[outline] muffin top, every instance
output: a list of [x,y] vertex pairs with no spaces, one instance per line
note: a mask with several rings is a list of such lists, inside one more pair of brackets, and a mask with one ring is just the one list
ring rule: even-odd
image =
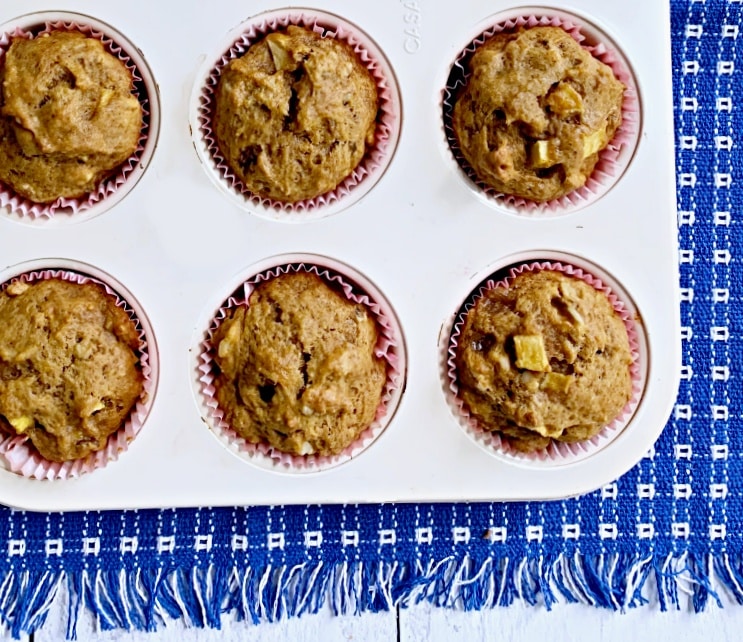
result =
[[368,147],[374,143],[378,102],[375,80],[346,43],[297,26],[289,26],[286,30],[274,32],[252,45],[242,57],[233,60],[222,70],[215,96],[214,128],[219,147],[229,166],[251,192],[260,196],[288,203],[314,198],[333,189],[352,173],[362,160]]
[[626,327],[606,295],[580,279],[554,271],[523,272],[504,286],[486,290],[466,316],[457,348],[456,363],[461,399],[483,429],[501,432],[515,449],[527,452],[547,447],[551,440],[574,442],[591,438],[617,417],[631,397],[632,384],[630,369],[632,358]]
[[137,354],[139,339],[135,325],[126,312],[117,306],[115,298],[98,285],[93,283],[77,284],[55,278],[28,284],[16,281],[0,293],[0,429],[9,434],[26,435],[44,459],[58,462],[79,459],[105,447],[108,437],[122,426],[143,390],[143,379]]
[[248,306],[235,309],[216,331],[213,341],[216,351],[215,360],[220,370],[215,380],[216,396],[231,428],[251,443],[267,443],[281,451],[297,455],[331,455],[339,453],[354,441],[373,421],[380,403],[386,378],[386,363],[374,354],[378,335],[376,323],[365,306],[351,302],[313,273],[300,272],[281,275],[258,285],[250,297]]
[[502,193],[540,202],[556,199],[584,185],[597,163],[600,151],[608,145],[621,123],[624,86],[614,75],[610,68],[595,58],[560,27],[534,27],[495,35],[476,50],[469,63],[470,74],[462,93],[457,97],[452,116],[452,126],[461,152],[479,180]]
[[75,198],[94,190],[99,182],[136,151],[142,127],[142,107],[132,92],[132,76],[122,61],[106,51],[101,41],[78,32],[60,32],[43,34],[31,40],[20,38],[13,39],[0,69],[0,180],[29,200],[41,203],[55,201],[58,197]]

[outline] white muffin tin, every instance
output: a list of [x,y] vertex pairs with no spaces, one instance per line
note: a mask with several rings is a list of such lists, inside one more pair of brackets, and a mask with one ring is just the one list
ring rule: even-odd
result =
[[[87,265],[123,284],[146,314],[156,339],[159,370],[156,395],[144,428],[116,462],[73,480],[38,481],[0,469],[0,502],[32,510],[110,509],[210,505],[475,500],[557,499],[590,491],[623,474],[653,446],[669,415],[677,391],[680,356],[669,11],[668,2],[595,3],[589,0],[545,1],[537,11],[565,11],[610,36],[632,68],[643,108],[639,141],[626,170],[611,189],[593,202],[560,216],[520,216],[478,196],[453,165],[444,141],[439,101],[453,58],[495,15],[519,6],[499,1],[471,0],[446,9],[414,0],[385,0],[375,3],[316,2],[311,8],[336,14],[365,32],[384,53],[397,79],[402,105],[400,138],[389,168],[362,198],[313,221],[286,223],[251,213],[217,187],[201,165],[204,159],[192,134],[195,84],[238,24],[257,13],[281,8],[281,4],[225,0],[206,12],[196,0],[181,1],[177,20],[168,5],[135,0],[92,6],[83,0],[66,0],[63,10],[89,15],[123,33],[150,67],[159,95],[159,134],[148,167],[127,196],[97,215],[32,222],[0,211],[0,282],[19,271],[19,264]],[[383,434],[357,458],[327,471],[300,474],[253,465],[226,448],[206,425],[198,396],[196,346],[215,302],[233,290],[236,277],[278,254],[316,254],[351,266],[376,286],[391,304],[402,327],[407,355],[407,382],[395,414]],[[487,272],[519,259],[556,257],[586,267],[626,293],[644,331],[645,391],[629,424],[609,445],[573,463],[548,466],[509,461],[473,443],[454,415],[446,391],[444,336],[461,303]],[[30,12],[48,10],[39,0],[5,0],[0,10],[3,31]]]

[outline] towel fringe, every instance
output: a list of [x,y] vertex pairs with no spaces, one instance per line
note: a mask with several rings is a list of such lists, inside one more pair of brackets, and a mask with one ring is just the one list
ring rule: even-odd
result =
[[0,578],[0,623],[16,639],[41,627],[51,607],[62,591],[67,592],[67,639],[76,640],[77,621],[83,611],[91,612],[100,630],[155,631],[174,619],[184,619],[190,626],[220,629],[225,614],[254,623],[271,622],[319,611],[327,602],[335,615],[396,610],[424,602],[440,607],[471,611],[506,606],[518,600],[550,609],[559,601],[583,603],[618,611],[655,603],[662,610],[685,608],[688,603],[699,612],[711,602],[722,608],[724,601],[743,604],[743,556],[726,554],[696,556],[686,553],[657,557],[616,553],[588,557],[578,554],[519,558],[452,556],[440,561],[423,563],[340,561],[333,563],[318,561],[289,566],[269,565],[262,569],[236,568],[228,570],[200,566],[184,569],[133,569],[110,571],[84,569],[74,572],[9,572]]

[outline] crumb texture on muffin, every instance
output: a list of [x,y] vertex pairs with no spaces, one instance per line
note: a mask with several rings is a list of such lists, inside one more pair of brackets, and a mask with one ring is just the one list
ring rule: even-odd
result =
[[59,31],[40,35],[32,39],[17,38],[13,40],[0,67],[0,180],[24,197],[36,203],[52,202],[61,197],[76,198],[95,190],[99,183],[136,151],[142,127],[142,107],[133,92],[133,78],[123,62],[106,51],[101,41],[78,32]]
[[0,429],[7,434],[26,435],[44,459],[60,462],[79,459],[105,447],[108,437],[122,427],[143,390],[143,379],[137,354],[139,339],[136,327],[126,312],[117,306],[115,298],[95,283],[78,284],[55,278],[28,284],[16,281],[0,293]]
[[608,66],[595,58],[560,27],[534,27],[496,34],[476,50],[469,63],[469,76],[463,91],[456,99],[452,116],[452,126],[461,153],[480,181],[502,193],[540,202],[557,199],[584,185],[596,166],[601,151],[608,145],[621,124],[624,87]]
[[332,190],[354,171],[374,141],[378,104],[375,80],[348,44],[330,37],[323,37],[311,30],[290,25],[286,30],[274,32],[249,47],[244,55],[231,61],[221,73],[215,97],[214,129],[219,147],[229,166],[251,192],[262,197],[290,203],[313,198]]
[[513,278],[507,287],[498,286],[485,291],[466,316],[457,347],[456,364],[460,398],[483,429],[500,432],[515,449],[526,452],[547,448],[551,440],[574,442],[591,439],[619,415],[632,395],[631,363],[632,356],[626,327],[606,295],[582,280],[554,271],[523,272]]
[[299,272],[281,275],[258,285],[250,297],[248,307],[237,307],[217,330],[213,339],[215,359],[220,371],[215,380],[216,397],[232,429],[251,443],[267,443],[280,451],[298,455],[334,455],[343,451],[374,421],[386,380],[386,363],[374,354],[378,333],[375,320],[365,306],[351,302],[312,273]]

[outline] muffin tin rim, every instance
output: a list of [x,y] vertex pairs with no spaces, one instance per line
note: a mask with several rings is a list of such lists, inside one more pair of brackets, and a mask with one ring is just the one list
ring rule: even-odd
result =
[[[307,6],[286,6],[266,10],[249,16],[223,34],[219,46],[212,47],[197,70],[189,98],[188,115],[192,145],[203,170],[224,198],[250,215],[273,222],[296,224],[312,223],[344,212],[369,195],[380,183],[394,161],[402,134],[403,108],[402,94],[395,69],[385,51],[367,31],[354,22],[337,13]],[[283,209],[280,203],[276,205],[263,202],[269,200],[258,196],[240,192],[231,186],[220,173],[209,150],[210,146],[202,130],[202,99],[204,91],[216,66],[228,56],[230,51],[252,27],[260,25],[262,21],[285,19],[293,25],[292,18],[309,18],[319,24],[326,21],[346,29],[359,39],[365,51],[372,54],[380,69],[380,73],[387,83],[391,107],[390,132],[379,164],[371,170],[370,174],[350,187],[349,191],[328,202],[314,202],[334,193],[348,177],[332,190],[312,199],[306,199],[299,203],[313,203],[310,207]],[[364,164],[365,156],[354,171]]]
[[[297,476],[302,477],[320,475],[346,465],[362,456],[385,437],[393,426],[398,411],[404,400],[409,366],[407,345],[403,326],[393,305],[382,289],[359,269],[344,261],[326,255],[304,252],[289,252],[264,257],[234,273],[219,290],[220,296],[212,295],[204,305],[191,338],[189,349],[190,386],[198,415],[202,422],[223,448],[243,462],[266,472],[292,477]],[[384,318],[390,322],[392,335],[396,337],[397,383],[391,386],[391,393],[384,416],[374,420],[368,429],[379,423],[357,453],[333,456],[329,462],[316,464],[306,467],[288,467],[279,459],[267,454],[242,452],[234,439],[227,435],[218,427],[219,421],[214,417],[204,392],[202,364],[203,344],[210,333],[209,327],[232,294],[253,278],[275,269],[298,265],[335,272],[347,283],[356,287],[382,309]]]
[[[160,358],[157,340],[152,324],[144,308],[128,287],[108,272],[88,263],[73,259],[58,257],[51,257],[26,260],[7,267],[0,271],[0,286],[34,272],[59,271],[66,272],[90,279],[107,287],[133,312],[134,318],[141,328],[142,342],[146,346],[140,348],[140,352],[146,353],[149,372],[149,381],[126,420],[110,438],[125,428],[132,415],[137,414],[139,426],[132,438],[127,440],[126,448],[116,451],[115,456],[101,465],[89,470],[74,471],[65,477],[44,478],[30,477],[19,472],[13,474],[35,481],[49,481],[62,482],[76,479],[83,475],[88,475],[115,463],[126,454],[133,441],[146,429],[148,420],[156,402],[160,376]],[[77,462],[83,462],[100,451],[95,451],[81,460],[69,460],[63,464],[73,468]],[[4,455],[0,459],[0,468],[10,471]]]
[[[633,421],[644,403],[650,373],[652,356],[650,343],[642,321],[643,315],[629,290],[611,273],[593,259],[563,250],[535,250],[526,250],[503,256],[491,262],[470,276],[466,284],[470,289],[442,324],[439,336],[439,372],[442,392],[452,420],[480,449],[504,463],[529,469],[542,468],[564,468],[574,466],[596,455],[608,447],[625,432],[633,428]],[[464,316],[466,305],[486,283],[497,275],[503,279],[512,268],[542,262],[558,263],[576,268],[600,280],[623,305],[634,329],[637,343],[637,381],[633,381],[633,394],[625,409],[597,434],[598,445],[576,442],[583,452],[556,459],[539,459],[501,451],[483,442],[483,437],[487,432],[484,428],[474,429],[469,426],[470,419],[464,416],[458,404],[458,398],[451,389],[452,382],[449,373],[449,363],[452,334],[459,318]],[[620,425],[604,436],[604,431],[618,420]]]
[[[435,104],[436,120],[439,126],[438,147],[443,162],[457,178],[460,185],[474,198],[498,214],[540,220],[545,220],[570,216],[583,211],[605,197],[619,184],[630,171],[643,137],[644,126],[643,105],[643,95],[634,64],[610,29],[588,14],[573,8],[555,7],[544,5],[523,5],[499,10],[481,19],[469,28],[467,40],[461,39],[455,49],[455,55],[444,60],[439,72]],[[448,80],[459,58],[492,28],[520,17],[552,18],[572,20],[575,26],[589,41],[608,45],[626,71],[634,94],[632,98],[636,103],[636,121],[628,134],[628,148],[618,150],[616,163],[619,171],[608,177],[597,192],[589,194],[589,198],[580,198],[576,203],[562,204],[562,200],[569,198],[583,188],[579,188],[558,199],[542,203],[525,199],[529,205],[522,207],[507,201],[518,198],[505,194],[489,194],[471,178],[457,160],[451,146],[444,116]],[[594,168],[588,182],[598,169]]]

